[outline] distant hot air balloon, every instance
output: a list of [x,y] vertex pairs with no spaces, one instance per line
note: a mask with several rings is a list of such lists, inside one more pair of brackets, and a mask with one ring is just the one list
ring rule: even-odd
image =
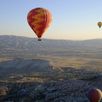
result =
[[46,29],[48,28],[50,23],[52,19],[51,13],[46,9],[44,8],[36,8],[34,9],[33,9],[28,13],[27,18],[28,23],[37,36],[38,37],[38,41],[41,41],[41,38]]
[[95,88],[91,89],[88,93],[88,97],[90,101],[91,102],[100,102],[100,101],[102,98],[102,93],[100,89]]
[[99,27],[100,29],[102,25],[102,22],[98,22],[97,24]]

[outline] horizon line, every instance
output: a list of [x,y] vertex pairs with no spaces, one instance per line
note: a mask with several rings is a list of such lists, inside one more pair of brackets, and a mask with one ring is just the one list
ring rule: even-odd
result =
[[[62,39],[50,38],[43,38],[43,37],[40,39],[44,40],[42,39],[47,40],[55,40],[68,41],[80,41],[93,40],[102,40],[102,38],[96,38],[90,39],[92,38],[86,39]],[[36,37],[31,37],[29,36],[30,37],[21,35],[17,36],[19,35],[7,34],[9,35],[6,34],[2,35],[4,34],[0,34],[0,36],[9,36],[22,37],[35,39],[39,39]]]

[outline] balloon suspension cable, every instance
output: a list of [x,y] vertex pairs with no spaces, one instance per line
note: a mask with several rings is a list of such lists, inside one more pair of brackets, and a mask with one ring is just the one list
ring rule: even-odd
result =
[[42,41],[42,39],[40,38],[38,38],[38,41]]

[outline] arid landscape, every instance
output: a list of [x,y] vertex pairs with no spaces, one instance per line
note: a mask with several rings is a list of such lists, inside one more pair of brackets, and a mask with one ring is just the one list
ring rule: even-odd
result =
[[54,40],[44,39],[40,42],[36,39],[23,37],[15,36],[0,36],[0,102],[89,102],[87,95],[88,91],[92,88],[95,87],[101,89],[102,89],[102,39],[97,39],[80,41],[62,40]]

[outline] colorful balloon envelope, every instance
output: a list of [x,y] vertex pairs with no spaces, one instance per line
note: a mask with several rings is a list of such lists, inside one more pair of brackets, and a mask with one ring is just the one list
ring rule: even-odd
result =
[[47,9],[43,8],[37,8],[33,9],[28,13],[27,18],[28,23],[33,31],[34,31],[38,38],[38,41],[41,41],[41,38],[43,34],[49,26],[51,22],[52,18],[51,14]]
[[100,29],[102,25],[102,22],[98,22],[97,24],[99,27]]

